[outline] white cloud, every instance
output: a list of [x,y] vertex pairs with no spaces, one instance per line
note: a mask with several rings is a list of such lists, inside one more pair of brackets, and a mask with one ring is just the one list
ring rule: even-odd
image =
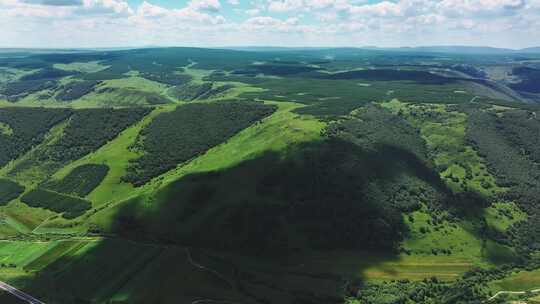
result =
[[[262,44],[293,45],[396,45],[419,44],[486,44],[513,47],[535,45],[540,45],[540,0],[380,0],[374,3],[363,0],[251,0],[248,7],[240,6],[240,0],[193,0],[181,7],[170,9],[155,4],[150,0],[146,0],[137,6],[132,6],[125,0],[0,0],[0,46],[34,45],[39,46],[55,46],[72,44],[68,46],[138,45],[145,44],[242,45]],[[223,2],[237,7],[227,10],[222,7]],[[229,19],[227,14],[233,14]]]
[[220,10],[221,6],[221,4],[219,0],[191,0],[189,4],[188,5],[188,9],[198,10],[201,11],[216,12]]
[[122,0],[83,0],[83,6],[75,9],[74,13],[85,15],[85,14],[104,15],[110,15],[118,17],[126,17],[133,14],[133,11],[126,1]]
[[387,1],[385,1],[374,4],[358,6],[354,6],[350,7],[348,11],[351,15],[362,16],[368,15],[371,16],[379,16],[383,17],[390,16],[402,16],[403,14],[402,6],[398,3],[391,2]]
[[82,0],[25,0],[21,1],[24,3],[33,4],[43,5],[52,6],[78,6],[83,4]]

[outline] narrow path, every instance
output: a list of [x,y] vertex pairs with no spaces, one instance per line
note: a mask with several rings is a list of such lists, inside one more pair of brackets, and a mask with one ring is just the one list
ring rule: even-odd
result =
[[534,290],[524,291],[500,291],[496,293],[486,301],[484,302],[488,302],[493,300],[500,296],[505,294],[514,295],[522,295],[528,293],[540,293],[540,289],[532,289]]
[[226,277],[217,271],[204,266],[196,262],[192,259],[191,252],[189,248],[185,248],[185,250],[188,262],[193,266],[201,270],[209,272],[227,283],[231,288],[232,289],[234,289],[234,283],[232,282]]
[[25,293],[6,283],[0,281],[0,289],[4,290],[8,292],[18,298],[31,304],[45,304],[45,303]]

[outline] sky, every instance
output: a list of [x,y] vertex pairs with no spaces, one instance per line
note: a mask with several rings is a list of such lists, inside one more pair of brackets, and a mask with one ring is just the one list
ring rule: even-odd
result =
[[540,46],[540,0],[0,0],[0,47],[77,48],[167,46],[222,47],[226,46],[337,47],[345,46],[352,47],[372,46],[387,47],[439,45],[466,45],[517,48]]

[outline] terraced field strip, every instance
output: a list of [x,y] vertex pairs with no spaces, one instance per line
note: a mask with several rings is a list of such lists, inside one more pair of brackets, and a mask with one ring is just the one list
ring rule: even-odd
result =
[[453,280],[477,265],[474,260],[470,260],[463,258],[458,258],[451,256],[439,256],[409,255],[394,256],[381,253],[360,253],[349,251],[344,252],[339,251],[335,252],[315,252],[308,255],[303,255],[297,259],[300,264],[291,269],[295,271],[305,272],[306,270],[329,274],[338,275],[358,276],[366,280],[378,281],[399,279],[420,280],[427,278],[436,277],[442,280]]
[[384,263],[367,268],[363,273],[366,279],[371,280],[383,280],[400,279],[421,280],[426,278],[435,277],[442,280],[453,280],[460,276],[465,272],[471,269],[474,265],[468,262],[462,262],[438,261],[434,260],[429,262],[407,262],[409,261]]
[[10,265],[15,267],[19,267],[23,268],[35,259],[54,247],[58,244],[55,242],[39,242],[17,241],[0,241],[0,263],[6,265]]
[[68,255],[74,253],[83,247],[87,244],[87,242],[81,241],[75,241],[67,240],[65,241],[61,241],[55,246],[38,257],[26,265],[25,270],[32,271],[38,271],[44,268],[51,263],[55,261],[63,256]]

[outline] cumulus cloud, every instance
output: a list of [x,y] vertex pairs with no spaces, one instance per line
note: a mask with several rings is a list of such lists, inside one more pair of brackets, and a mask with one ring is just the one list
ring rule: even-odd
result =
[[382,17],[391,16],[403,16],[403,7],[398,3],[385,1],[374,4],[358,6],[353,6],[348,9],[349,13],[353,15],[359,15],[363,16],[367,15],[372,16],[378,16]]
[[[235,0],[193,0],[175,8],[166,8],[158,5],[152,0],[145,0],[136,6],[125,0],[0,0],[0,45],[11,46],[38,42],[44,45],[53,42],[72,43],[72,47],[84,43],[94,43],[99,46],[117,41],[116,45],[160,44],[229,45],[250,45],[254,43],[283,45],[284,41],[292,45],[394,45],[417,44],[504,44],[525,45],[540,44],[540,0],[379,0],[374,2],[365,0],[253,0],[246,2]],[[223,9],[223,3],[235,7]]]
[[138,8],[135,15],[130,18],[136,25],[146,26],[152,22],[163,25],[169,25],[173,24],[180,25],[189,25],[202,24],[213,25],[225,23],[225,18],[219,15],[212,15],[207,12],[216,10],[209,10],[207,4],[213,1],[207,1],[205,4],[200,1],[196,4],[192,1],[187,7],[180,9],[167,9],[150,3],[145,0]]
[[196,10],[212,12],[216,12],[220,10],[221,6],[221,4],[219,0],[193,0],[188,4],[188,8],[190,8]]
[[83,0],[24,0],[21,2],[29,4],[34,4],[50,6],[78,6],[83,4]]
[[81,15],[109,15],[115,17],[127,17],[133,14],[133,11],[126,1],[122,0],[83,0],[83,5],[75,10],[74,13]]

